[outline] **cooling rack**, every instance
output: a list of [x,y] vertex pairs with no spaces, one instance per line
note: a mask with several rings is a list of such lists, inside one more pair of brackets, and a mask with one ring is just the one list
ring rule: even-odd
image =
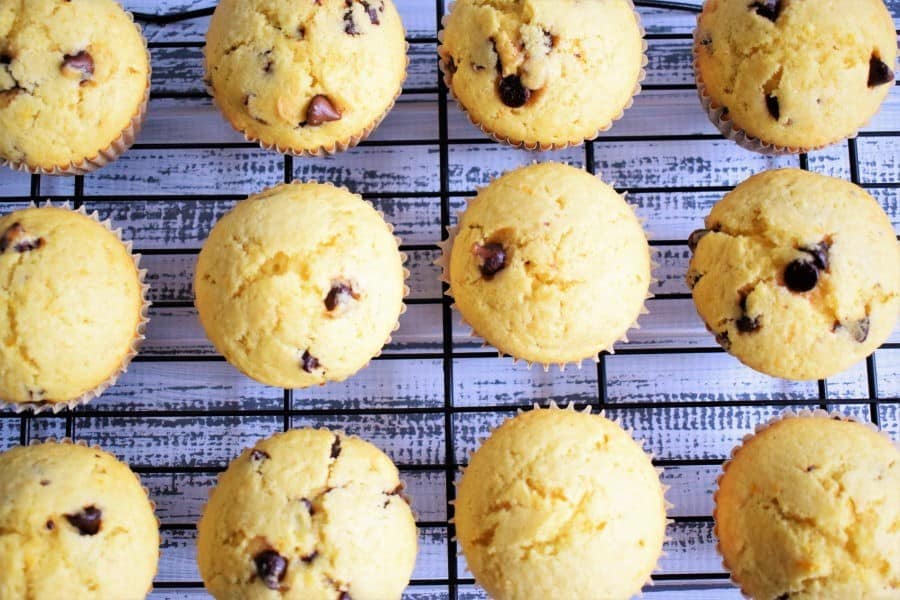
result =
[[[327,426],[363,436],[384,449],[400,467],[418,517],[421,550],[407,598],[483,598],[457,553],[447,509],[459,468],[490,429],[517,410],[551,399],[605,411],[645,440],[671,489],[673,523],[660,570],[646,595],[652,598],[738,598],[716,555],[711,518],[712,492],[720,463],[743,434],[785,408],[824,407],[877,423],[896,439],[900,428],[900,332],[868,360],[832,379],[803,383],[775,380],[746,369],[719,348],[696,316],[683,277],[690,256],[684,240],[721,196],[752,173],[771,168],[797,166],[855,181],[879,198],[897,228],[900,223],[900,94],[895,87],[877,118],[854,140],[810,155],[771,158],[748,153],[720,137],[699,108],[691,74],[690,39],[700,1],[638,1],[649,44],[648,78],[635,104],[608,134],[580,147],[537,155],[500,146],[484,138],[460,113],[440,81],[436,61],[437,32],[445,0],[395,0],[408,28],[411,76],[395,109],[368,142],[333,158],[297,159],[261,150],[234,133],[218,115],[202,88],[202,44],[214,0],[126,0],[150,41],[154,72],[149,118],[137,145],[113,165],[86,177],[58,179],[0,171],[0,213],[40,200],[69,201],[113,220],[143,255],[154,303],[146,346],[120,383],[91,405],[56,415],[22,416],[0,411],[0,449],[50,437],[71,437],[99,444],[131,463],[149,488],[162,523],[163,549],[152,599],[206,597],[195,564],[195,524],[210,487],[230,459],[255,440],[292,427]],[[197,252],[216,219],[251,192],[292,179],[331,180],[371,199],[396,227],[410,260],[412,296],[394,341],[370,367],[345,383],[300,392],[267,388],[238,375],[209,345],[196,319],[190,282]],[[587,168],[625,192],[646,222],[659,263],[649,311],[629,341],[588,367],[547,373],[500,359],[468,334],[443,296],[436,267],[437,244],[467,198],[501,172],[537,159],[563,161]],[[900,21],[900,0],[890,0],[891,13]]]

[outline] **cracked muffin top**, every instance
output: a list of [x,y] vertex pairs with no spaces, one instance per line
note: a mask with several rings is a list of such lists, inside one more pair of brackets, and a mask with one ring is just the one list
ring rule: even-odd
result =
[[325,430],[301,429],[273,436],[244,451],[221,476],[198,525],[198,563],[207,590],[217,598],[279,598],[305,600],[398,600],[410,579],[417,551],[417,531],[411,508],[403,495],[398,470],[387,455],[366,441]]
[[666,528],[666,503],[657,472],[642,448],[619,425],[599,415],[553,408],[535,409],[505,421],[471,456],[457,489],[454,518],[458,540],[475,579],[496,600],[631,598],[648,582],[660,556]]
[[457,0],[445,20],[439,52],[446,81],[454,95],[475,123],[502,141],[531,148],[562,147],[592,139],[601,131],[608,129],[630,104],[643,73],[644,45],[639,20],[630,0]]
[[396,325],[403,308],[404,278],[403,259],[390,227],[376,210],[359,196],[330,184],[297,183],[280,185],[242,201],[216,224],[200,253],[195,275],[196,307],[208,337],[229,362],[255,380],[278,387],[299,388],[345,379],[364,367],[383,347]]
[[111,231],[90,217],[65,208],[44,207],[24,209],[0,218],[0,401],[18,404],[64,404],[75,400],[105,384],[116,374],[131,355],[142,319],[143,295],[139,273],[128,247]]
[[160,536],[152,505],[138,478],[125,464],[98,448],[51,441],[37,445],[16,447],[0,454],[0,576],[0,597],[14,599],[37,598],[61,598],[80,600],[103,598],[129,600],[143,599],[149,593],[158,564]]
[[406,76],[407,57],[404,27],[392,0],[223,0],[218,3],[207,35],[205,53],[207,81],[217,104],[234,128],[265,147],[300,155],[342,150],[355,144],[375,128],[392,105]]
[[698,77],[715,107],[725,107],[732,125],[767,144],[799,150],[819,148],[851,136],[876,113],[893,86],[897,46],[897,38],[891,16],[882,0],[707,0],[696,29],[694,50]]
[[900,249],[891,223],[877,201],[861,188],[846,181],[796,169],[763,172],[747,180],[717,203],[705,221],[705,228],[692,233],[689,243],[694,252],[687,279],[700,316],[721,345],[748,366],[773,376],[799,380],[824,378],[836,374],[872,353],[890,336],[900,310]]
[[632,209],[615,190],[585,171],[559,163],[543,163],[509,172],[481,190],[462,213],[449,258],[450,291],[463,318],[480,336],[503,353],[531,362],[554,364],[577,362],[611,348],[635,323],[644,306],[650,282],[651,263],[647,239]]
[[900,582],[900,452],[887,437],[862,424],[829,417],[823,413],[815,416],[788,416],[772,423],[744,442],[724,468],[716,495],[715,520],[720,552],[733,577],[747,595],[758,600],[843,600],[849,598],[897,598]]
[[65,168],[96,156],[114,143],[142,111],[149,81],[149,63],[144,39],[127,13],[113,0],[29,0],[25,2],[0,2],[0,159],[41,169]]

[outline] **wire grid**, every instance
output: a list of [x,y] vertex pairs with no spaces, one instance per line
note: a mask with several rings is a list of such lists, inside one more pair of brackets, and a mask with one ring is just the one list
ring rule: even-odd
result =
[[[293,390],[284,389],[282,410],[219,409],[196,411],[141,411],[139,416],[281,416],[283,431],[290,429],[292,416],[345,415],[440,414],[444,420],[445,463],[399,465],[405,470],[442,470],[445,476],[445,499],[449,504],[455,497],[454,482],[461,464],[456,462],[454,418],[465,412],[496,412],[506,414],[518,409],[529,409],[530,405],[460,407],[454,403],[454,359],[489,358],[497,356],[493,351],[454,351],[451,299],[442,294],[440,299],[407,299],[407,304],[441,304],[442,349],[440,353],[419,352],[383,355],[376,360],[434,359],[443,361],[443,405],[439,408],[417,407],[405,409],[298,409],[293,406]],[[482,137],[450,140],[448,133],[448,93],[439,71],[434,87],[405,88],[404,94],[436,94],[438,101],[439,192],[435,193],[418,191],[363,194],[367,199],[432,197],[440,200],[440,225],[443,238],[451,222],[451,199],[470,196],[468,192],[452,191],[449,173],[450,144],[493,144]],[[469,597],[460,587],[474,584],[473,579],[458,572],[457,545],[450,541],[455,535],[454,524],[443,521],[417,521],[418,526],[447,530],[446,578],[413,579],[411,587],[435,586],[447,589],[450,598]],[[0,414],[0,418],[19,418],[19,443],[29,444],[32,421],[40,419],[65,419],[65,437],[78,438],[77,418],[128,416],[129,412],[84,406],[55,415]],[[797,399],[761,400],[664,401],[616,403],[615,408],[665,410],[680,407],[764,406],[785,407],[798,405]],[[727,573],[718,572],[659,573],[652,576],[658,591],[669,589],[727,588]],[[866,359],[867,398],[840,399],[840,404],[866,406],[872,421],[879,425],[879,405],[896,402],[897,398],[879,398],[875,355]],[[161,26],[212,14],[213,7],[161,15],[133,13],[139,22]],[[673,347],[636,349],[627,347],[617,350],[619,355],[708,354],[725,352],[720,348]],[[607,356],[604,352],[596,363],[598,385],[595,400],[575,406],[604,410],[608,405]],[[716,133],[660,136],[603,136],[602,141],[645,142],[663,140],[708,140],[721,138]],[[856,138],[846,142],[851,181],[864,187],[900,188],[899,183],[881,182],[874,184],[861,182]],[[139,355],[134,362],[158,362],[223,361],[222,356]],[[639,0],[634,3],[640,7],[699,12],[699,6],[680,2]],[[718,466],[721,461],[704,459],[653,460],[657,466]],[[181,590],[204,587],[201,581],[156,581],[155,590]],[[76,176],[73,197],[54,197],[53,200],[71,200],[76,209],[85,203],[84,176]],[[433,144],[434,140],[413,139],[386,142],[369,140],[361,146],[410,146]],[[732,186],[665,187],[668,192],[727,192]],[[42,176],[32,175],[28,200],[38,202],[48,197],[41,192]],[[828,380],[819,380],[816,402],[822,410],[836,401],[828,401]],[[690,40],[692,35],[684,33],[650,33],[647,40]],[[693,84],[650,84],[642,87],[646,90],[694,90]],[[283,158],[283,181],[289,184],[294,178],[294,158],[285,154]],[[594,142],[586,142],[583,147],[586,169],[595,172]],[[177,148],[205,148],[256,147],[252,144],[180,144]],[[188,42],[151,42],[150,47],[199,47],[203,44]],[[168,467],[145,466],[134,468],[140,474],[176,472]],[[196,92],[153,94],[154,98],[181,98],[204,97]],[[435,244],[404,244],[401,251],[439,250]],[[438,45],[437,37],[408,37],[409,44]],[[438,28],[445,11],[445,0],[433,0]],[[674,522],[711,523],[712,517],[674,517]],[[650,246],[686,245],[684,240],[653,239]],[[690,293],[657,294],[659,300],[691,299]],[[177,472],[209,473],[214,468],[185,466],[177,468]],[[194,523],[163,523],[160,529],[193,529]],[[859,136],[900,136],[900,129],[863,133]],[[156,302],[156,306],[185,307],[192,304],[181,302]],[[804,153],[799,158],[799,167],[808,170],[810,158]],[[144,255],[176,253],[165,249],[143,250]],[[241,200],[244,195],[216,195],[221,200]],[[900,343],[887,343],[882,348],[899,349]],[[134,148],[153,148],[153,144],[138,144]],[[192,250],[178,249],[178,254],[190,254]]]

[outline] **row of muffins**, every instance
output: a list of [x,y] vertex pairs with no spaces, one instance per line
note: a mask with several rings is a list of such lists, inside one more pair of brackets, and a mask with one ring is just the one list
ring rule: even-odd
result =
[[[687,242],[693,254],[686,276],[699,316],[721,346],[750,367],[773,376],[797,380],[824,379],[844,370],[873,352],[890,337],[900,311],[900,247],[889,219],[875,199],[852,183],[797,169],[784,169],[756,174],[724,197]],[[199,254],[194,278],[195,302],[200,322],[216,349],[241,372],[266,385],[298,389],[348,379],[382,351],[404,310],[406,271],[398,237],[370,203],[342,188],[327,184],[294,182],[272,188],[240,202],[215,225]],[[483,189],[469,203],[441,250],[442,276],[465,324],[502,354],[547,367],[596,360],[637,325],[652,283],[652,254],[643,230],[630,205],[611,187],[585,171],[558,163],[541,163],[508,172]],[[135,256],[116,230],[81,211],[49,206],[25,209],[0,217],[0,322],[8,333],[0,351],[0,399],[18,408],[59,409],[90,400],[114,382],[136,353],[147,323],[147,287]]]
[[[316,155],[348,149],[369,135],[392,108],[406,78],[407,49],[402,22],[392,0],[222,0],[212,16],[204,51],[207,88],[226,118],[247,139],[283,153]],[[852,135],[876,113],[892,87],[897,48],[893,22],[882,0],[847,0],[834,6],[785,0],[710,0],[705,4],[695,32],[695,73],[702,105],[722,133],[750,150],[770,153],[801,152],[821,148]],[[553,150],[593,139],[623,114],[639,91],[647,58],[639,17],[630,1],[567,3],[550,0],[484,2],[460,0],[454,3],[440,32],[439,63],[447,86],[475,124],[495,139],[528,149]],[[145,41],[127,13],[113,0],[35,0],[0,11],[0,160],[11,167],[45,174],[83,174],[108,164],[133,144],[144,119],[150,92],[150,62]]]
[[[642,445],[616,423],[601,415],[558,409],[554,403],[505,420],[471,456],[458,484],[452,520],[460,548],[475,579],[495,600],[630,598],[650,582],[662,553],[668,525],[666,487]],[[218,478],[197,526],[197,561],[206,589],[218,599],[276,597],[309,600],[398,600],[411,579],[417,552],[417,527],[396,466],[375,446],[358,438],[326,430],[300,429],[277,434],[244,450]],[[894,598],[900,588],[900,449],[876,429],[832,412],[784,413],[746,436],[723,465],[714,496],[715,533],[724,565],[743,592],[756,600]],[[160,538],[153,507],[137,476],[123,463],[97,447],[52,441],[0,453],[0,594],[5,598],[143,598],[151,588],[157,567]]]

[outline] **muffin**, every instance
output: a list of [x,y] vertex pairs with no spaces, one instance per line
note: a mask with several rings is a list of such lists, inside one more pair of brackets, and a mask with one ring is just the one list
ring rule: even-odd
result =
[[698,313],[721,345],[746,365],[772,376],[796,380],[823,379],[844,370],[875,351],[890,336],[900,310],[900,249],[891,222],[878,203],[863,189],[848,182],[797,169],[786,169],[761,173],[746,180],[714,206],[702,229],[694,232],[688,241],[693,253],[687,278]]
[[597,415],[554,408],[531,411],[505,421],[472,456],[458,486],[454,520],[459,542],[474,578],[495,600],[524,600],[550,598],[628,598],[637,593],[648,580],[660,557],[667,523],[664,490],[657,473],[641,446],[615,423]]
[[712,121],[723,134],[748,149],[766,153],[795,153],[821,148],[853,135],[874,116],[893,86],[897,39],[892,18],[882,0],[837,0],[804,2],[795,0],[707,0],[699,19],[694,42],[695,72],[700,98]]
[[114,160],[132,144],[141,126],[149,98],[150,64],[146,43],[130,16],[113,0],[30,0],[26,2],[5,2],[0,8],[0,162],[17,169],[46,174],[83,174],[94,170]]
[[139,271],[137,258],[130,253],[131,247],[121,241],[120,231],[110,231],[108,222],[98,223],[96,216],[48,205],[14,212],[0,218],[0,330],[5,341],[0,346],[0,402],[11,404],[15,409],[58,410],[88,401],[101,393],[124,372],[143,338],[148,305],[144,299],[143,271]]
[[323,430],[304,429],[290,431],[261,441],[234,460],[220,478],[198,525],[198,559],[200,572],[208,591],[216,598],[267,598],[276,595],[283,599],[324,600],[345,599],[398,600],[410,579],[417,551],[417,531],[412,511],[401,493],[403,488],[397,469],[386,455],[366,441]]
[[453,233],[445,272],[456,307],[475,332],[504,354],[545,365],[577,362],[611,348],[635,323],[647,297],[651,274],[649,247],[641,226],[630,206],[612,188],[583,170],[556,163],[543,163],[511,171],[480,191],[461,215],[458,228]]
[[218,222],[201,250],[195,274],[196,307],[208,337],[227,360],[248,376],[268,385],[289,388],[301,388],[332,381],[341,381],[357,372],[379,353],[397,324],[404,307],[405,280],[404,259],[391,228],[371,205],[352,193],[329,184],[297,183],[277,186],[241,202]]
[[344,150],[357,144],[377,126],[393,105],[405,80],[407,63],[405,33],[399,14],[391,0],[221,0],[211,20],[204,51],[208,89],[228,121],[250,141],[258,141],[263,147],[297,155],[316,155]]
[[888,438],[867,426],[819,412],[799,415],[789,414],[749,435],[724,467],[715,496],[715,529],[726,568],[746,595],[758,600],[790,599],[795,600],[842,600],[850,598],[897,598],[900,573],[900,452]]
[[645,45],[639,19],[630,0],[609,0],[602,2],[582,2],[578,0],[500,0],[486,3],[479,0],[457,0],[444,20],[439,51],[445,82],[475,125],[497,140],[525,148],[545,150],[579,144],[610,128],[631,104],[644,77]]
[[38,445],[17,447],[0,454],[0,564],[0,598],[51,598],[84,599],[91,598],[144,599],[151,589],[159,557],[160,536],[152,505],[138,478],[126,465],[102,450],[64,442],[49,442]]

